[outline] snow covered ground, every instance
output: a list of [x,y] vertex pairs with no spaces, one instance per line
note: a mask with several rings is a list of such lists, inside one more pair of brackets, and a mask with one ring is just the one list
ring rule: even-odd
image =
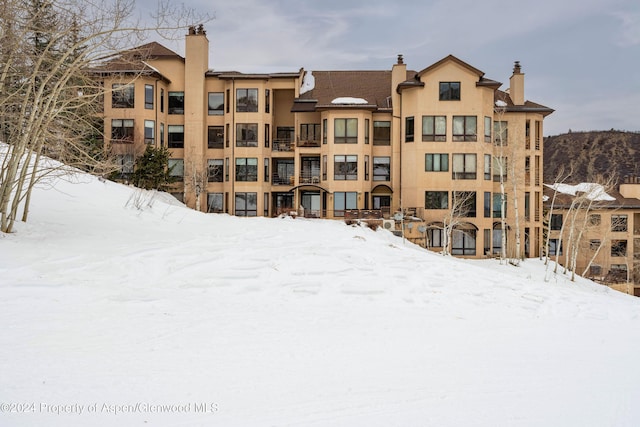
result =
[[79,174],[67,180],[54,179],[35,191],[31,219],[10,235],[0,235],[0,426],[327,426],[640,426],[640,300],[581,279],[575,283],[558,274],[545,281],[545,266],[538,260],[527,260],[519,268],[492,261],[468,261],[442,257],[402,241],[388,232],[323,220],[247,218],[202,214],[185,208],[166,195],[146,192]]

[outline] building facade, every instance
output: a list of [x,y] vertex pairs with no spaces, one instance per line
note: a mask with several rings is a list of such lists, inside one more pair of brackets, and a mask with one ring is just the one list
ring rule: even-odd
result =
[[608,189],[604,200],[578,202],[575,195],[553,194],[550,189],[546,190],[548,196],[546,206],[551,212],[549,228],[549,245],[548,252],[551,259],[556,260],[562,267],[571,265],[572,252],[577,251],[575,258],[575,270],[576,274],[593,280],[625,293],[640,296],[640,178],[628,178],[616,189]]
[[[133,162],[148,143],[170,148],[172,173],[178,178],[172,193],[196,210],[246,216],[275,216],[291,214],[330,219],[375,218],[382,225],[401,232],[405,237],[436,250],[443,249],[445,217],[456,218],[451,244],[452,254],[469,257],[485,257],[501,252],[503,222],[509,256],[539,256],[542,243],[542,211],[543,120],[554,110],[524,99],[524,74],[516,61],[507,91],[499,90],[501,83],[485,78],[483,72],[451,55],[418,72],[408,70],[401,55],[389,71],[298,71],[289,73],[251,74],[208,70],[209,43],[203,28],[191,28],[186,38],[185,58],[155,43],[139,47],[105,65],[104,84],[111,94],[105,97],[105,135],[112,137],[108,145],[121,163],[124,178],[133,171]],[[515,234],[521,235],[520,254],[515,255]]]

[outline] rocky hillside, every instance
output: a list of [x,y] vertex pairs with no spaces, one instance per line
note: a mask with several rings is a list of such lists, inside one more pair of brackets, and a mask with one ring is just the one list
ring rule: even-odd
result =
[[561,164],[567,168],[573,164],[573,172],[566,182],[578,183],[592,180],[595,175],[614,171],[620,183],[626,175],[640,177],[640,132],[604,131],[592,131],[590,132],[576,132],[552,136],[545,139],[544,154],[544,183],[554,182]]

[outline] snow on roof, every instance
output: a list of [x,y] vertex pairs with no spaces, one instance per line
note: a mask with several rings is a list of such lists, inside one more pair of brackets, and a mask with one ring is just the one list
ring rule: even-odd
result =
[[314,89],[315,87],[315,78],[312,73],[312,71],[308,71],[310,72],[305,72],[301,86],[300,91],[300,95],[301,95]]
[[594,201],[613,201],[616,199],[605,192],[603,185],[595,183],[582,183],[575,185],[556,183],[546,186],[559,192],[560,193],[575,196],[579,193],[585,193],[587,198]]
[[506,107],[508,105],[505,101],[501,100],[497,100],[495,103],[496,106],[501,107]]
[[340,97],[333,99],[331,103],[334,104],[368,104],[368,101],[362,98],[344,97]]

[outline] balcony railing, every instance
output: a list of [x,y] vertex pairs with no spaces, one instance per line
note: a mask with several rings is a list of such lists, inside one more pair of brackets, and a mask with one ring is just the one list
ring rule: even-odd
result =
[[278,151],[287,152],[294,151],[295,147],[295,143],[294,142],[287,139],[277,139],[273,140],[273,151]]
[[303,184],[319,184],[320,182],[320,176],[319,172],[315,173],[314,173],[310,171],[302,171],[300,175],[300,183]]
[[290,186],[295,184],[295,179],[294,175],[287,175],[283,176],[279,175],[275,172],[272,176],[272,185],[285,185]]
[[320,147],[321,145],[320,140],[318,140],[298,139],[297,144],[298,147]]
[[362,209],[348,209],[341,211],[335,211],[336,216],[344,216],[345,219],[383,219],[383,214],[382,210]]

